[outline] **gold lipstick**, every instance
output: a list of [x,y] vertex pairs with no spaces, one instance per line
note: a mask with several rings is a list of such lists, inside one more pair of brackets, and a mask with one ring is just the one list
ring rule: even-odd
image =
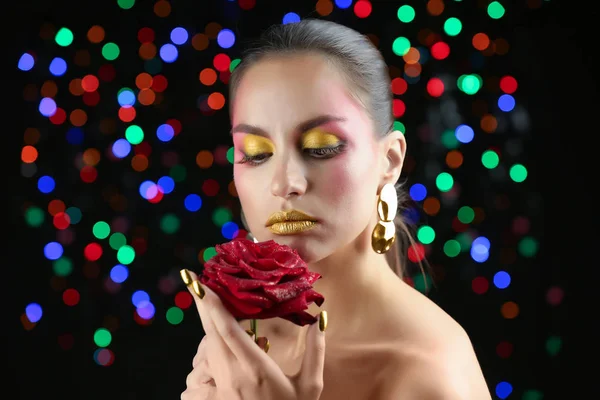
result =
[[279,235],[291,235],[306,231],[313,228],[317,225],[317,219],[298,210],[290,210],[288,211],[281,211],[273,213],[268,219],[265,226],[272,232]]

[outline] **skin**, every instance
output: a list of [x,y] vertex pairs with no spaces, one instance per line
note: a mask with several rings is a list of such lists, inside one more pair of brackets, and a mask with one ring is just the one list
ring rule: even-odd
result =
[[[251,232],[260,241],[273,240],[296,249],[312,270],[324,276],[313,285],[326,299],[321,309],[312,303],[307,311],[315,316],[322,308],[328,311],[327,346],[324,363],[324,388],[320,399],[390,399],[394,398],[469,399],[486,400],[490,396],[468,336],[454,320],[431,301],[394,274],[383,255],[375,253],[371,246],[371,234],[378,220],[376,208],[379,190],[387,183],[394,184],[400,176],[406,150],[405,138],[398,130],[378,138],[369,114],[349,89],[337,67],[318,54],[297,54],[262,60],[247,71],[238,88],[232,110],[232,132],[235,150],[234,176],[237,192]],[[268,337],[271,344],[268,354],[286,374],[292,375],[301,370],[303,354],[307,351],[307,327],[299,327],[283,319],[259,320],[259,335]],[[274,211],[297,209],[318,219],[318,225],[310,231],[288,236],[275,235],[265,227],[266,220]],[[305,122],[323,115],[333,116],[334,120],[306,129],[301,128]],[[314,152],[344,144],[332,157],[323,158]],[[258,157],[254,166],[244,156]],[[242,321],[243,329],[249,329],[249,321]]]

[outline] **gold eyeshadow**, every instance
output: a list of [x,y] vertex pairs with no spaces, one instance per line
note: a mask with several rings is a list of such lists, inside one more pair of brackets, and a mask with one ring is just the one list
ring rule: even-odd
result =
[[245,155],[249,156],[253,156],[266,153],[275,153],[275,147],[273,143],[268,139],[262,136],[255,135],[251,134],[246,134],[243,139],[243,151]]
[[309,131],[302,136],[302,148],[318,148],[333,147],[339,144],[341,140],[337,136],[318,129],[314,129]]

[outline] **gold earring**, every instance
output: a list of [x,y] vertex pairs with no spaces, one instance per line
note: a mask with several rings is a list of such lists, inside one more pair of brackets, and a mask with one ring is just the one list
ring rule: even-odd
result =
[[383,186],[379,194],[377,206],[377,209],[379,220],[372,233],[372,248],[376,253],[381,254],[387,252],[395,241],[396,236],[394,219],[397,212],[398,202],[396,189],[393,184],[389,183]]

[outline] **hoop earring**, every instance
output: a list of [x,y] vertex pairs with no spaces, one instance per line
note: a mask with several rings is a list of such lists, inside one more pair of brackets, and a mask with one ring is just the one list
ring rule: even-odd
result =
[[377,209],[379,221],[377,223],[372,233],[372,247],[375,252],[382,255],[390,249],[396,238],[396,229],[394,221],[397,212],[398,202],[396,189],[393,184],[389,183],[383,186],[378,197]]

